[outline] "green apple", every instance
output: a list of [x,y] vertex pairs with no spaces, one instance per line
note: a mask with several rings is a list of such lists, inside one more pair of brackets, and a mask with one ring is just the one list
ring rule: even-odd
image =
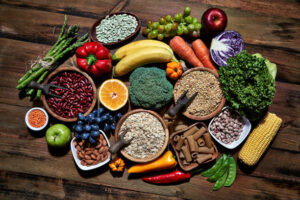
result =
[[64,147],[68,144],[71,139],[71,130],[66,126],[62,124],[55,124],[48,128],[46,132],[46,139],[49,146],[54,147]]

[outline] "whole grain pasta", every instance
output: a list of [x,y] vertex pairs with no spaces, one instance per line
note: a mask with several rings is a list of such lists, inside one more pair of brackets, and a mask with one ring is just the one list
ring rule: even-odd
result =
[[196,160],[198,164],[201,164],[206,161],[212,158],[212,155],[210,154],[198,154],[197,159]]
[[193,134],[199,130],[196,126],[193,126],[193,127],[186,131],[185,131],[183,135],[186,137]]
[[190,152],[196,152],[196,147],[194,137],[192,135],[188,135],[190,136],[187,136],[187,142],[188,140],[189,148]]
[[199,153],[213,154],[214,152],[214,148],[203,147],[199,147],[198,150]]
[[196,140],[200,138],[207,130],[206,128],[202,127],[197,131],[197,132],[193,134],[194,139]]
[[199,138],[197,141],[197,142],[199,146],[200,147],[205,146],[205,142],[203,138]]
[[207,147],[210,148],[212,147],[212,142],[210,134],[207,132],[203,134],[203,137],[205,141]]
[[181,148],[184,155],[185,159],[187,162],[191,162],[192,160],[191,154],[187,146],[185,145],[186,146],[182,146],[182,148]]
[[178,149],[178,152],[181,148],[184,142],[185,138],[182,134],[180,137],[181,138],[179,138],[177,143],[175,147],[177,151]]

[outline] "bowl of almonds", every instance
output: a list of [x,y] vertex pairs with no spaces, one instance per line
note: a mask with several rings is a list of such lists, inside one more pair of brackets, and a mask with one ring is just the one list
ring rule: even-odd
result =
[[109,140],[105,134],[101,129],[100,131],[100,135],[98,136],[96,140],[96,144],[92,144],[83,140],[79,140],[74,137],[71,142],[71,149],[74,160],[76,164],[81,170],[86,171],[95,169],[104,165],[108,163],[111,159],[111,155],[109,151],[108,150],[110,146]]

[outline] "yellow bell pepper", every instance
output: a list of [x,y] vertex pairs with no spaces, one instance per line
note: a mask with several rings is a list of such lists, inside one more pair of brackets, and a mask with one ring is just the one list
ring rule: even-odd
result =
[[130,168],[129,167],[128,173],[141,173],[153,171],[157,171],[161,170],[168,169],[175,167],[177,165],[177,161],[175,160],[171,151],[167,151],[165,154],[155,160],[148,163],[138,164],[135,165]]

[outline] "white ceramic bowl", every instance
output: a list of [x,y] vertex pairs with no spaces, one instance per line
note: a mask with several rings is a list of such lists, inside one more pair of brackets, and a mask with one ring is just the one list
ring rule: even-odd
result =
[[[108,163],[111,159],[111,154],[109,153],[110,154],[106,160],[95,165],[87,166],[82,165],[80,160],[77,156],[77,149],[75,147],[74,143],[73,143],[76,138],[74,137],[71,141],[71,143],[70,144],[73,157],[76,164],[81,170],[86,171],[95,169],[100,167]],[[110,147],[110,144],[108,139],[104,132],[101,129],[100,132],[104,137],[107,143],[108,147]]]
[[[28,128],[34,131],[40,131],[46,127],[49,121],[49,117],[48,114],[45,109],[38,107],[34,107],[30,109],[29,109],[26,114],[25,117],[25,122]],[[39,110],[43,112],[44,113],[46,117],[46,121],[44,125],[38,128],[31,126],[28,120],[29,113],[33,110]]]
[[244,120],[244,125],[243,130],[238,140],[235,141],[229,144],[226,144],[221,141],[215,137],[210,128],[212,123],[225,109],[230,108],[228,107],[224,107],[220,113],[210,121],[208,128],[210,134],[217,142],[223,146],[228,149],[233,149],[240,145],[247,137],[250,132],[251,128],[251,124],[249,120],[245,117],[243,115],[242,119]]

